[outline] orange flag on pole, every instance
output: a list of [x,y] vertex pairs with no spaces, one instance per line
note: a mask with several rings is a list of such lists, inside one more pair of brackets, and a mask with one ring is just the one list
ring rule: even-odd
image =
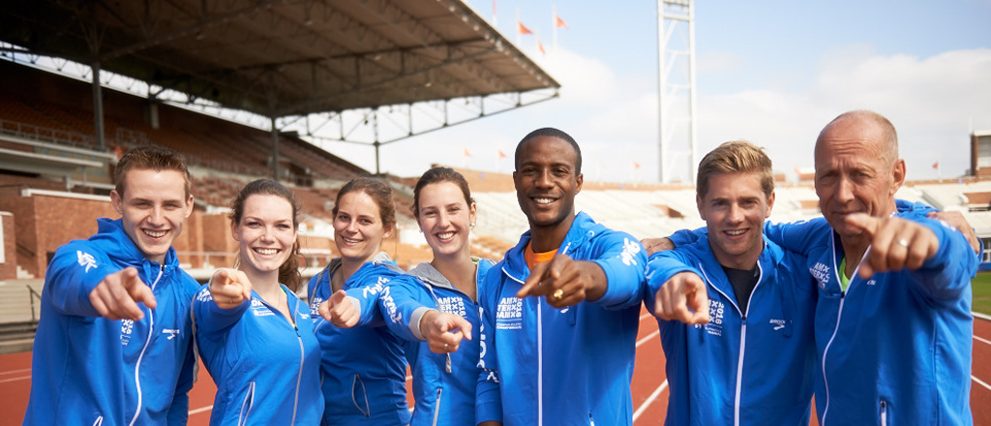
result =
[[546,54],[546,52],[542,44],[538,38],[536,41],[537,42],[537,46],[539,50],[542,54]]
[[470,152],[466,149],[468,148],[464,148],[464,156],[466,157],[470,157],[472,156]]
[[555,15],[555,26],[558,27],[568,28],[568,26],[565,21],[563,21],[560,17]]
[[522,35],[534,34],[533,33],[529,28],[528,28],[521,23],[523,22],[517,21],[518,27],[518,33]]
[[502,158],[506,158],[507,156],[503,151],[499,150],[497,150],[499,158],[502,159]]
[[939,163],[938,161],[934,163],[933,162],[932,168],[934,169],[938,169],[939,167]]

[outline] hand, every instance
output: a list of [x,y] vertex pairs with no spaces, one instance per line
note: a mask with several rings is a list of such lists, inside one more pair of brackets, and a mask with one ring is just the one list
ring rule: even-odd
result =
[[115,273],[107,275],[89,294],[90,303],[100,315],[111,320],[129,319],[137,321],[142,319],[144,315],[137,303],[142,302],[150,309],[154,309],[157,305],[153,292],[138,276],[138,270],[133,267],[129,267]]
[[962,233],[976,254],[980,254],[980,243],[973,228],[959,211],[942,211],[940,212],[931,212],[926,216],[933,219],[942,220],[958,231]]
[[214,273],[209,282],[209,288],[213,299],[219,308],[224,309],[230,309],[238,306],[245,300],[251,300],[252,287],[250,281],[242,271],[236,269],[226,268],[221,268]]
[[691,325],[702,324],[707,324],[709,320],[708,298],[706,284],[699,276],[691,272],[681,272],[673,276],[660,287],[656,294],[654,310],[653,314],[662,319],[670,321],[675,320]]
[[673,243],[668,237],[664,237],[660,238],[645,238],[640,241],[645,248],[648,256],[661,251],[672,250],[676,248]]
[[551,261],[537,264],[532,268],[531,273],[517,294],[517,298],[546,296],[546,301],[552,306],[558,309],[575,305],[584,300],[597,300],[605,293],[606,283],[605,274],[599,266],[593,262],[576,261],[564,254],[557,254]]
[[319,308],[319,312],[322,317],[336,326],[342,328],[351,328],[357,324],[360,315],[357,309],[348,297],[344,290],[338,290],[327,300],[320,304]]
[[426,339],[432,352],[442,354],[456,352],[462,339],[471,340],[471,333],[472,327],[470,323],[461,316],[453,314],[440,312],[436,310],[430,310],[421,317],[420,324],[420,332]]
[[934,256],[939,247],[939,242],[933,231],[923,225],[899,218],[890,217],[882,218],[873,217],[863,213],[850,214],[845,220],[848,225],[856,227],[872,237],[872,241],[868,256],[860,263],[858,275],[863,278],[869,278],[875,273],[901,270],[906,268],[913,270],[920,268],[924,261]]

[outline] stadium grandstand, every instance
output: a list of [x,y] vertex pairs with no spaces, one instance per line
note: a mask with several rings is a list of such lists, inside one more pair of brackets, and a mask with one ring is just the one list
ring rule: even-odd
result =
[[[317,273],[336,254],[330,212],[339,187],[356,176],[381,175],[378,170],[365,170],[325,150],[323,140],[364,143],[378,150],[410,137],[556,98],[559,84],[460,0],[307,1],[299,2],[232,0],[218,3],[189,0],[126,2],[65,2],[43,0],[13,2],[0,10],[0,304],[0,354],[31,349],[45,271],[55,249],[73,239],[85,238],[96,232],[95,217],[116,217],[109,200],[116,160],[129,149],[143,145],[164,145],[184,153],[190,165],[196,207],[175,243],[183,268],[202,281],[217,267],[232,265],[237,246],[229,234],[227,208],[240,187],[256,178],[274,176],[294,191],[305,207],[300,232],[305,278]],[[592,182],[586,181],[575,203],[603,224],[641,238],[664,236],[680,229],[704,226],[697,213],[694,185]],[[973,134],[973,176],[907,183],[896,197],[962,212],[989,248],[991,244],[991,171],[991,131]],[[517,201],[511,175],[464,169],[479,208],[472,238],[473,255],[499,260],[528,227]],[[416,177],[384,176],[395,189],[399,230],[382,247],[405,269],[430,259],[432,255],[409,212]],[[772,221],[786,222],[821,216],[809,172],[788,183],[780,173]],[[985,249],[982,270],[991,265],[991,249]],[[315,131],[321,128],[339,129],[331,136]]]
[[[0,218],[3,222],[3,248],[0,263],[0,323],[10,323],[18,342],[24,344],[37,317],[35,310],[48,260],[57,247],[72,239],[84,238],[95,232],[94,217],[115,217],[109,203],[114,163],[124,150],[144,144],[161,144],[183,152],[191,165],[196,208],[176,246],[183,265],[201,280],[215,268],[232,264],[235,243],[228,234],[226,208],[240,187],[251,180],[272,174],[272,132],[206,113],[183,103],[165,102],[106,87],[101,94],[104,149],[95,134],[93,91],[91,83],[16,60],[16,55],[6,51],[0,67],[0,155]],[[303,200],[305,216],[300,231],[305,259],[305,277],[317,272],[335,253],[329,213],[338,188],[351,178],[374,174],[330,153],[297,132],[277,132],[279,177]],[[679,229],[704,226],[696,211],[694,186],[587,182],[576,201],[577,207],[611,227],[641,238],[667,235]],[[510,175],[462,169],[471,184],[480,209],[472,247],[476,255],[498,260],[528,227],[518,207]],[[898,198],[925,202],[939,209],[961,211],[985,241],[985,247],[991,245],[991,180],[983,176],[940,181],[911,182],[900,190]],[[386,176],[394,186],[399,214],[399,231],[384,245],[400,265],[408,268],[431,257],[408,210],[415,178]],[[786,222],[818,217],[817,197],[810,182],[788,183],[779,173],[776,205],[771,220]],[[983,266],[991,264],[986,251]]]

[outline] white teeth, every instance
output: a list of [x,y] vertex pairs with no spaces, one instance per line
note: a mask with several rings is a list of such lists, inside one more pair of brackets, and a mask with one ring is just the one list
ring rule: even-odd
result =
[[351,239],[344,237],[342,237],[343,239],[346,243],[350,243],[352,244],[360,242],[360,240]]
[[268,249],[264,248],[258,248],[254,250],[259,254],[266,255],[273,255],[277,253],[278,251],[277,249],[273,249],[269,248]]
[[165,231],[155,231],[143,230],[144,233],[149,236],[153,238],[158,238],[162,237],[168,233]]
[[535,198],[534,200],[539,204],[548,204],[554,201],[552,200],[554,199],[546,198]]
[[728,230],[730,231],[726,231],[726,233],[732,236],[741,235],[747,231],[745,230]]
[[437,234],[437,237],[440,239],[446,239],[450,238],[454,236],[454,232],[447,232],[443,233]]

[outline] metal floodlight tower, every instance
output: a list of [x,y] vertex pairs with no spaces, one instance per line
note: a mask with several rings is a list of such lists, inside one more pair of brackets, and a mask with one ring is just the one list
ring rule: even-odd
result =
[[681,170],[677,165],[683,157],[687,157],[687,181],[694,182],[696,163],[695,98],[694,13],[692,0],[657,0],[658,18],[658,33],[659,119],[658,124],[659,150],[658,177],[661,183],[670,182],[672,177]]

